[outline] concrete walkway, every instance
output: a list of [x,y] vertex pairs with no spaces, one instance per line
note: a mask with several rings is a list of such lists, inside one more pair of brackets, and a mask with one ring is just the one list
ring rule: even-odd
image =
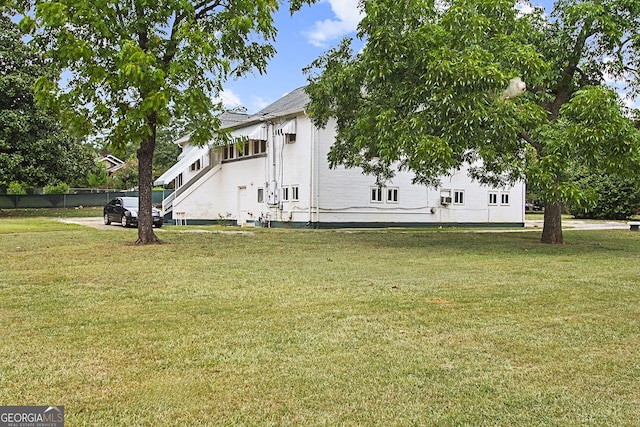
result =
[[[562,222],[563,230],[592,230],[615,229],[629,229],[629,224],[625,221],[611,221],[579,220],[563,220]],[[543,229],[543,220],[530,220],[525,222],[525,229]]]

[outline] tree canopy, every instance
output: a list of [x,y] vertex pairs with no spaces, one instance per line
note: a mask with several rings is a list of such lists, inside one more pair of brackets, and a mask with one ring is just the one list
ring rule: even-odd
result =
[[[546,208],[542,242],[563,243],[560,214],[562,203],[569,200],[579,203],[589,195],[570,181],[568,171],[575,164],[637,174],[640,156],[638,131],[615,90],[604,84],[612,76],[627,83],[632,93],[638,94],[640,82],[637,67],[640,56],[640,2],[628,0],[558,0],[550,17],[539,9],[525,15],[515,8],[515,0],[453,0],[449,1],[409,0],[401,3],[391,0],[369,0],[360,2],[366,14],[359,27],[358,37],[367,40],[363,50],[353,53],[348,39],[309,66],[309,111],[317,125],[324,126],[331,116],[337,119],[337,139],[328,156],[332,165],[359,167],[385,181],[399,169],[413,170],[416,182],[437,186],[439,177],[470,163],[472,177],[482,182],[498,186],[524,179],[543,197]],[[523,80],[528,88],[523,94],[508,90],[511,81]]]
[[63,182],[71,184],[83,178],[92,165],[93,159],[90,150],[63,130],[57,118],[36,106],[33,94],[36,77],[45,74],[45,67],[38,59],[38,55],[22,40],[20,31],[10,18],[2,14],[0,18],[0,185],[6,186],[12,182],[19,182],[31,186],[41,186]]
[[[272,45],[276,32],[272,17],[281,4],[276,0],[193,1],[183,0],[32,0],[34,15],[25,15],[21,25],[31,33],[47,59],[63,75],[44,76],[37,81],[38,100],[47,107],[67,114],[67,122],[74,131],[86,134],[98,134],[106,136],[115,152],[122,152],[126,146],[136,146],[139,165],[140,213],[138,235],[138,243],[150,243],[158,241],[152,230],[151,213],[152,160],[155,148],[157,127],[167,124],[170,117],[193,124],[192,142],[206,143],[220,126],[217,114],[224,108],[216,99],[228,77],[239,77],[250,71],[264,72],[268,61],[276,53]],[[289,5],[292,12],[312,1],[292,0]]]

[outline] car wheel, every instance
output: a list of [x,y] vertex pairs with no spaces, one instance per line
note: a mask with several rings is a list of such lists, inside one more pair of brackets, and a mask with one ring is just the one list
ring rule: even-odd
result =
[[106,225],[110,225],[111,223],[111,222],[109,218],[108,214],[105,213],[104,216],[104,224]]
[[156,226],[154,227],[158,228],[161,228],[163,224],[162,223],[158,223],[154,225]]
[[121,219],[121,223],[122,227],[128,227],[128,223],[127,219],[125,215],[123,215]]

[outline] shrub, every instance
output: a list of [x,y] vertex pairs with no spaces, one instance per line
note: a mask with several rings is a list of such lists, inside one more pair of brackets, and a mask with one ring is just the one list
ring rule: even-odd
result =
[[9,195],[25,195],[27,194],[26,189],[26,184],[21,182],[10,182],[8,186],[6,193]]
[[44,187],[44,194],[64,194],[68,193],[69,189],[68,185],[64,183],[59,183],[57,184],[51,184]]

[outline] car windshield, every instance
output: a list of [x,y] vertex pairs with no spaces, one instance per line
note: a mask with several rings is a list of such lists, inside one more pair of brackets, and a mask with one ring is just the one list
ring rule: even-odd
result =
[[138,199],[136,198],[132,198],[130,199],[123,199],[123,207],[133,209],[138,209]]

